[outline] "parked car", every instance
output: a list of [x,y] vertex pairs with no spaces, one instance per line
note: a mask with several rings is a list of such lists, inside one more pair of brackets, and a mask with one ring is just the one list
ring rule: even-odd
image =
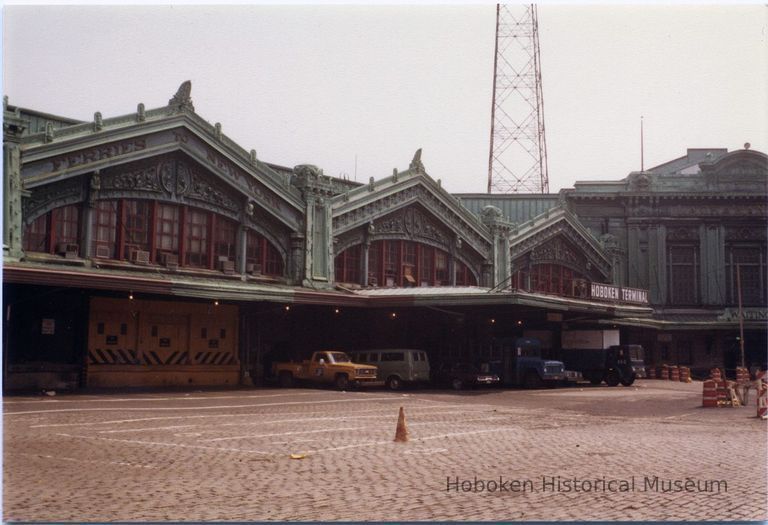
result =
[[498,375],[488,372],[483,372],[476,366],[466,363],[443,363],[433,371],[432,377],[435,384],[442,385],[448,385],[457,390],[482,386],[491,386],[498,385],[500,380]]
[[378,378],[384,381],[388,389],[398,390],[407,384],[427,383],[430,378],[430,366],[426,352],[416,349],[378,349],[376,350],[359,351],[349,352],[353,361],[376,366],[378,370]]
[[340,390],[345,390],[351,386],[354,387],[362,385],[377,386],[381,384],[377,380],[377,367],[354,363],[345,352],[338,351],[321,351],[313,353],[312,357],[299,363],[289,362],[273,363],[273,374],[277,377],[281,387],[291,387],[298,381],[316,384],[333,384]]

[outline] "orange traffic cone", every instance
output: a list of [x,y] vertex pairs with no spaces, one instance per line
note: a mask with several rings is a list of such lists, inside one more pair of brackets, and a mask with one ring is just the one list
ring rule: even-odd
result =
[[405,415],[403,407],[400,407],[396,430],[396,433],[394,441],[397,442],[408,442],[408,431],[407,431]]

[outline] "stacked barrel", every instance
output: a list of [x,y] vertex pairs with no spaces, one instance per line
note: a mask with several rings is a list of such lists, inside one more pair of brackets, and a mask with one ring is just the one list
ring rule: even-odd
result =
[[679,381],[682,382],[686,383],[690,383],[692,382],[691,377],[691,369],[688,367],[679,367]]
[[728,393],[728,385],[725,379],[720,380],[716,381],[717,385],[717,405],[720,407],[729,406],[733,406],[730,400]]
[[669,369],[668,365],[664,364],[666,365],[662,365],[660,377],[663,380],[669,380]]
[[669,367],[669,380],[677,382],[679,381],[679,367],[674,365]]
[[647,370],[647,377],[650,379],[656,379],[656,368],[654,367],[648,367]]
[[717,384],[715,380],[710,379],[703,382],[703,394],[702,407],[718,407]]

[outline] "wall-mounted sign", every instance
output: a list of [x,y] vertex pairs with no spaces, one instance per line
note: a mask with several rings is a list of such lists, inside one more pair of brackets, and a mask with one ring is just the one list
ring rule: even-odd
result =
[[107,336],[106,337],[106,345],[117,345],[118,343],[118,336],[114,335],[109,335]]
[[171,345],[171,339],[169,338],[160,338],[159,341],[159,347],[170,347]]
[[[743,320],[746,321],[768,321],[768,309],[760,308],[745,308],[742,310]],[[725,321],[739,321],[739,308],[725,308],[722,314],[718,318],[718,320]]]
[[219,340],[217,339],[209,339],[208,344],[209,348],[218,348],[219,346]]
[[648,291],[646,290],[626,287],[622,287],[610,284],[596,283],[592,282],[590,288],[591,299],[640,304],[648,304]]
[[41,335],[54,335],[55,331],[55,319],[43,318],[41,328]]
[[546,320],[550,322],[562,322],[563,318],[563,314],[562,313],[552,312],[547,312],[546,315]]

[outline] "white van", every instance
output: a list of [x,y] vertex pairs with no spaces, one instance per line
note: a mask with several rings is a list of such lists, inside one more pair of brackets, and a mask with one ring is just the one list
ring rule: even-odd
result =
[[392,390],[399,390],[407,383],[427,383],[430,378],[430,368],[426,352],[414,349],[379,349],[374,350],[347,352],[353,362],[374,365],[378,367],[378,380],[384,380],[387,387]]

